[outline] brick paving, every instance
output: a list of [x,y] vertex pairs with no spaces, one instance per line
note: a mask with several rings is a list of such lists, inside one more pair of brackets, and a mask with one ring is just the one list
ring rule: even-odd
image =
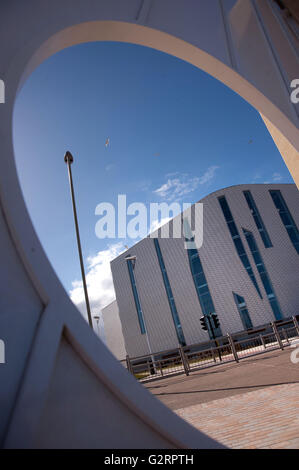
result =
[[299,448],[299,364],[292,363],[290,359],[291,347],[282,351],[278,350],[242,360],[238,363],[225,364],[194,372],[187,377],[182,375],[163,379],[143,385],[169,407],[194,426],[231,448]]
[[194,426],[230,448],[263,449],[288,449],[299,449],[299,384],[287,384],[267,388],[195,405],[186,408],[175,410],[177,414]]
[[232,363],[220,365],[207,369],[191,372],[189,377],[183,375],[164,378],[144,385],[152,393],[170,408],[174,410],[209,401],[215,400],[272,386],[294,383],[299,383],[299,364],[292,363],[290,359],[291,348],[288,348],[283,351],[278,350],[265,353],[261,355],[244,359],[238,363]]

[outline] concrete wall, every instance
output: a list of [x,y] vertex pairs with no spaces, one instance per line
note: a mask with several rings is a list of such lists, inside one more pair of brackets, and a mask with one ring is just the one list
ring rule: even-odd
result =
[[[259,184],[235,186],[214,192],[202,200],[204,215],[203,245],[199,250],[200,257],[223,333],[234,333],[244,329],[232,292],[244,297],[254,327],[275,320],[274,316],[250,251],[242,231],[242,227],[252,232],[254,236],[273,286],[278,301],[285,318],[299,313],[299,297],[297,291],[299,275],[299,257],[291,242],[268,190],[279,188],[299,228],[299,192],[294,184]],[[156,352],[177,347],[178,342],[155,248],[153,239],[146,238],[112,261],[111,266],[116,295],[127,351],[130,356],[138,356],[149,352],[145,336],[141,334],[129,276],[125,258],[128,254],[137,256],[134,273],[152,351]],[[208,340],[208,333],[202,330],[199,319],[203,315],[195,288],[183,239],[162,239],[159,243],[187,344],[191,344]],[[263,298],[260,298],[237,253],[218,201],[220,195],[225,195],[233,215]],[[272,241],[273,247],[265,248],[243,194],[246,189],[250,190]]]
[[[59,347],[45,405],[39,422],[33,448],[102,448],[113,449],[134,447],[135,448],[160,448],[174,448],[173,443],[163,436],[157,436],[155,431],[144,423],[135,413],[133,409],[120,402],[116,402],[114,394],[95,376],[93,372],[76,353],[67,340],[63,339]],[[116,411],[103,422],[103,414],[112,408]],[[91,426],[97,426],[97,431],[92,433],[88,432]],[[122,423],[126,425],[127,432],[123,432]],[[134,435],[134,443],[132,440],[131,431]]]
[[125,359],[127,353],[126,352],[122,328],[119,316],[118,306],[116,300],[114,301],[102,309],[102,314],[103,318],[106,343],[107,346],[114,356],[119,360]]

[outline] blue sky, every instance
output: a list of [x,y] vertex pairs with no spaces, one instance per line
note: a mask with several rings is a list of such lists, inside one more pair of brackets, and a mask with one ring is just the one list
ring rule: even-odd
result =
[[[94,210],[101,201],[116,204],[118,194],[126,194],[128,203],[136,201],[145,203],[167,201],[194,202],[219,188],[241,183],[294,182],[257,111],[235,93],[216,80],[193,66],[175,58],[149,48],[127,44],[100,42],[79,45],[62,51],[50,58],[35,70],[24,85],[17,98],[14,114],[14,141],[18,173],[27,206],[39,237],[54,268],[73,301],[83,309],[83,296],[66,167],[63,159],[66,149],[74,154],[73,172],[81,237],[93,314],[113,299],[113,289],[108,262],[123,250],[125,244],[132,245],[134,240],[99,240],[95,234],[95,225],[98,219]],[[110,143],[107,148],[104,143],[109,136]]]

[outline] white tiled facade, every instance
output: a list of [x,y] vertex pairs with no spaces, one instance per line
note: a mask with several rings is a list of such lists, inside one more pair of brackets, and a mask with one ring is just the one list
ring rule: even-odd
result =
[[[200,201],[203,205],[204,221],[203,244],[199,251],[200,258],[223,334],[236,332],[244,329],[238,309],[233,296],[233,292],[244,297],[251,320],[254,327],[275,320],[272,310],[242,229],[245,228],[253,233],[284,318],[299,314],[299,256],[287,233],[269,192],[270,189],[279,189],[298,228],[299,226],[299,192],[294,184],[255,184],[253,185],[239,185],[216,191]],[[112,272],[120,318],[127,352],[131,357],[149,353],[149,348],[146,335],[141,333],[126,260],[128,254],[137,256],[134,272],[137,288],[152,352],[157,352],[178,346],[178,341],[166,293],[153,239],[145,238],[134,246],[111,262]],[[203,315],[190,269],[188,254],[182,238],[158,239],[187,345],[209,340],[207,332],[202,330],[199,319]],[[218,200],[221,195],[226,197],[262,295],[261,300],[237,253]],[[246,189],[250,191],[272,242],[273,247],[265,248],[243,193]]]

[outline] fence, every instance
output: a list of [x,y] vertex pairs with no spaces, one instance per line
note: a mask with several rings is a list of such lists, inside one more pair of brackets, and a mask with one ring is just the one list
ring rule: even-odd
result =
[[121,362],[135,378],[142,382],[167,377],[171,375],[184,373],[188,375],[193,371],[222,364],[233,361],[238,362],[244,358],[254,355],[264,353],[270,350],[283,349],[290,344],[290,338],[299,337],[298,316],[286,320],[282,320],[267,324],[255,329],[247,330],[233,334],[229,334],[207,342],[195,344],[154,353],[137,357],[127,357]]

